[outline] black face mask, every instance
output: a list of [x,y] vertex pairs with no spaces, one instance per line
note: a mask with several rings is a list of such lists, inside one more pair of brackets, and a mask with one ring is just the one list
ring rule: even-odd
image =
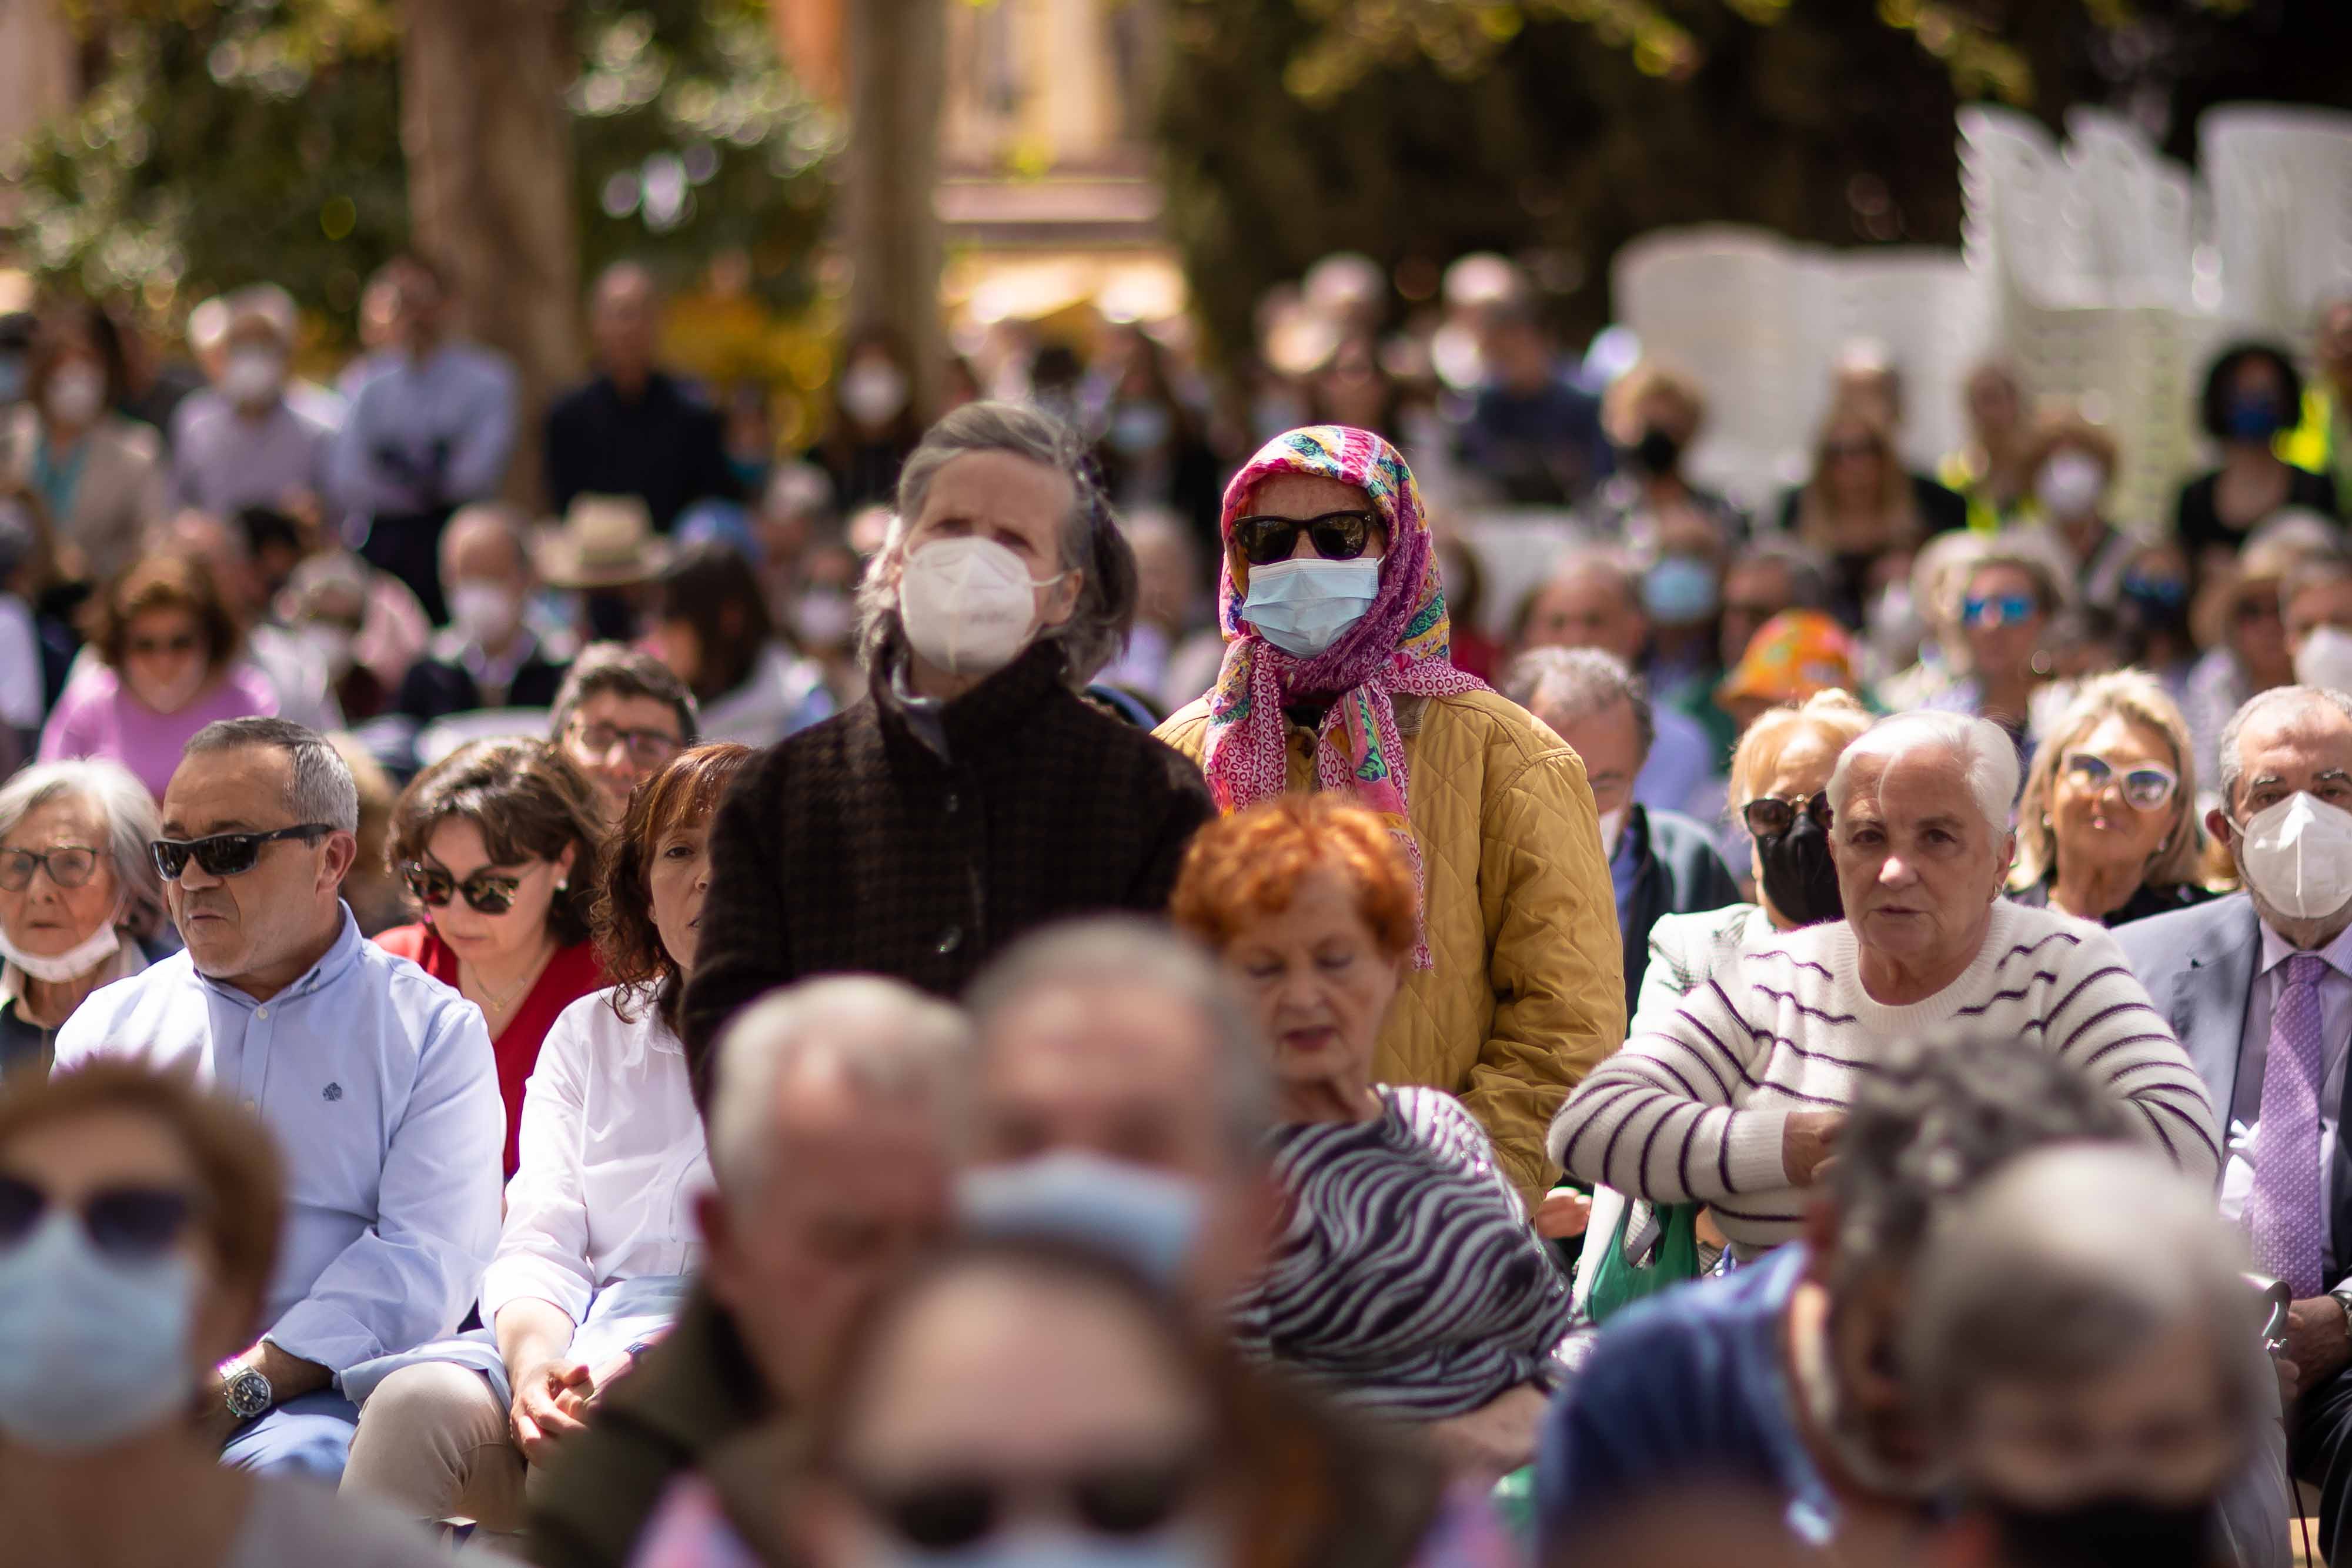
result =
[[1843,910],[1835,869],[1830,854],[1827,831],[1801,811],[1789,831],[1776,837],[1756,839],[1762,867],[1762,889],[1774,909],[1801,926],[1843,918]]
[[1643,471],[1654,476],[1671,474],[1676,467],[1683,449],[1681,441],[1670,433],[1654,425],[1645,429],[1633,449],[1633,457]]
[[2208,1568],[2216,1561],[2211,1536],[2212,1511],[2209,1504],[2162,1507],[2136,1498],[2110,1496],[2061,1510],[2039,1511],[1996,1504],[1990,1508],[2001,1540],[2000,1558],[2006,1568],[2105,1568],[2109,1564],[2132,1564],[2134,1568]]

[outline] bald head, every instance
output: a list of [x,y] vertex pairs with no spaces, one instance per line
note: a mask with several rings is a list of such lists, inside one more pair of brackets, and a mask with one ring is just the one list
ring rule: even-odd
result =
[[607,268],[598,279],[592,297],[591,336],[598,367],[625,390],[639,386],[653,370],[658,348],[661,299],[651,272],[635,262],[619,262]]

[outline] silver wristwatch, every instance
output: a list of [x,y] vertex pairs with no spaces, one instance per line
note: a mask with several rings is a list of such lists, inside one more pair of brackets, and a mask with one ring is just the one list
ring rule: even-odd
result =
[[226,1409],[233,1418],[241,1423],[253,1420],[268,1412],[274,1402],[274,1391],[267,1376],[257,1369],[230,1363],[221,1368]]

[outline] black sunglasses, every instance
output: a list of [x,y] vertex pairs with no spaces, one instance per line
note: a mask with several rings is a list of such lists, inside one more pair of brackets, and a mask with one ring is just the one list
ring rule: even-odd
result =
[[[1799,803],[1766,797],[1748,801],[1742,809],[1742,817],[1749,833],[1756,838],[1776,838],[1789,831],[1794,826],[1800,808]],[[1832,811],[1824,791],[1801,804],[1805,815],[1826,833],[1832,825]]]
[[261,832],[224,833],[195,840],[158,839],[150,842],[151,853],[159,873],[165,881],[177,881],[191,856],[208,876],[226,877],[242,874],[254,869],[263,846],[284,840],[299,839],[308,843],[336,831],[330,825],[312,823]]
[[[125,1185],[97,1189],[80,1201],[79,1218],[90,1244],[103,1256],[121,1262],[154,1260],[177,1243],[191,1220],[194,1207],[188,1193],[160,1186]],[[0,1250],[13,1249],[26,1243],[53,1203],[50,1195],[32,1183],[13,1176],[0,1175]]]
[[1248,564],[1265,566],[1291,558],[1299,532],[1306,531],[1318,555],[1327,559],[1356,559],[1364,553],[1379,518],[1370,511],[1352,510],[1328,513],[1308,519],[1252,515],[1236,519],[1231,533]]
[[1129,1538],[1157,1530],[1176,1515],[1198,1491],[1206,1470],[1200,1456],[1188,1455],[1161,1462],[1116,1465],[1039,1481],[1014,1481],[990,1477],[945,1475],[887,1484],[851,1480],[851,1488],[871,1511],[907,1543],[929,1552],[955,1550],[989,1538],[1001,1528],[1013,1497],[1040,1490],[1059,1496],[1070,1518],[1096,1534]]
[[510,908],[520,881],[519,877],[495,874],[486,869],[478,870],[459,883],[446,870],[412,863],[403,866],[403,875],[409,893],[424,906],[438,909],[447,906],[453,896],[461,896],[469,907],[485,915],[501,915]]

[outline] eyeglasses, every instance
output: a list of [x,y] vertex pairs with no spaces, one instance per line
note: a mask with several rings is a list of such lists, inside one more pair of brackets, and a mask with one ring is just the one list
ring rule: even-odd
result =
[[2277,622],[2283,621],[2283,612],[2275,598],[2268,595],[2258,595],[2239,601],[2231,612],[2232,621],[2238,625],[2251,625],[2263,622]]
[[1964,622],[1970,626],[1983,625],[2000,626],[2022,622],[2037,612],[2039,607],[2032,596],[2022,594],[2003,594],[1989,596],[1970,596],[1964,600],[1962,609]]
[[410,894],[423,905],[435,909],[446,907],[454,895],[462,896],[467,905],[485,915],[502,915],[510,908],[521,879],[515,876],[495,874],[486,869],[478,871],[458,883],[446,870],[413,863],[403,866],[404,880]]
[[237,876],[254,869],[263,846],[284,840],[299,839],[308,843],[336,831],[329,825],[312,823],[261,832],[224,833],[195,840],[154,840],[149,845],[157,871],[165,881],[178,881],[191,856],[206,874],[217,877]]
[[1801,810],[1826,833],[1832,825],[1832,811],[1825,792],[1817,792],[1809,800],[1794,801],[1765,797],[1749,801],[1742,809],[1742,818],[1751,836],[1760,839],[1779,838],[1791,830]]
[[[188,1226],[195,1207],[187,1193],[165,1187],[127,1184],[96,1190],[80,1200],[78,1218],[91,1245],[104,1257],[123,1262],[146,1261],[159,1257],[176,1243]],[[0,1174],[0,1250],[13,1249],[26,1243],[54,1201],[48,1192],[19,1177]]]
[[1239,517],[1233,526],[1232,536],[1250,565],[1267,565],[1291,558],[1299,532],[1307,532],[1318,554],[1327,559],[1356,559],[1363,554],[1379,520],[1375,513],[1353,510],[1328,513],[1307,519],[1259,516]]
[[586,754],[600,760],[609,756],[616,745],[625,746],[630,760],[642,768],[653,768],[667,762],[683,749],[683,742],[674,735],[654,730],[625,730],[601,723],[577,726],[571,732]]
[[194,633],[182,633],[164,638],[132,637],[126,642],[127,653],[136,656],[151,656],[162,653],[184,654],[198,651],[204,644],[204,640]]
[[1876,444],[1867,441],[1831,443],[1822,448],[1822,455],[1825,459],[1832,462],[1843,459],[1862,457],[1874,458],[1880,455],[1881,449]]
[[2063,764],[2063,771],[2091,792],[2099,792],[2120,775],[2120,793],[2126,803],[2140,810],[2154,810],[2168,802],[2178,787],[2178,779],[2171,771],[2155,764],[2141,764],[2121,770],[2105,759],[2092,753],[2081,752],[2067,756]]
[[45,870],[54,884],[62,889],[79,888],[89,882],[98,864],[98,851],[87,846],[61,845],[44,852],[22,850],[0,851],[0,891],[19,892],[28,887],[37,870]]
[[890,1484],[850,1479],[850,1488],[888,1528],[908,1544],[928,1552],[944,1552],[969,1546],[996,1533],[1015,1498],[1040,1491],[1058,1495],[1068,1515],[1091,1531],[1103,1536],[1130,1538],[1156,1531],[1178,1514],[1201,1487],[1206,1468],[1197,1454],[1158,1462],[1110,1465],[1064,1477],[1016,1481],[992,1477],[945,1475]]

